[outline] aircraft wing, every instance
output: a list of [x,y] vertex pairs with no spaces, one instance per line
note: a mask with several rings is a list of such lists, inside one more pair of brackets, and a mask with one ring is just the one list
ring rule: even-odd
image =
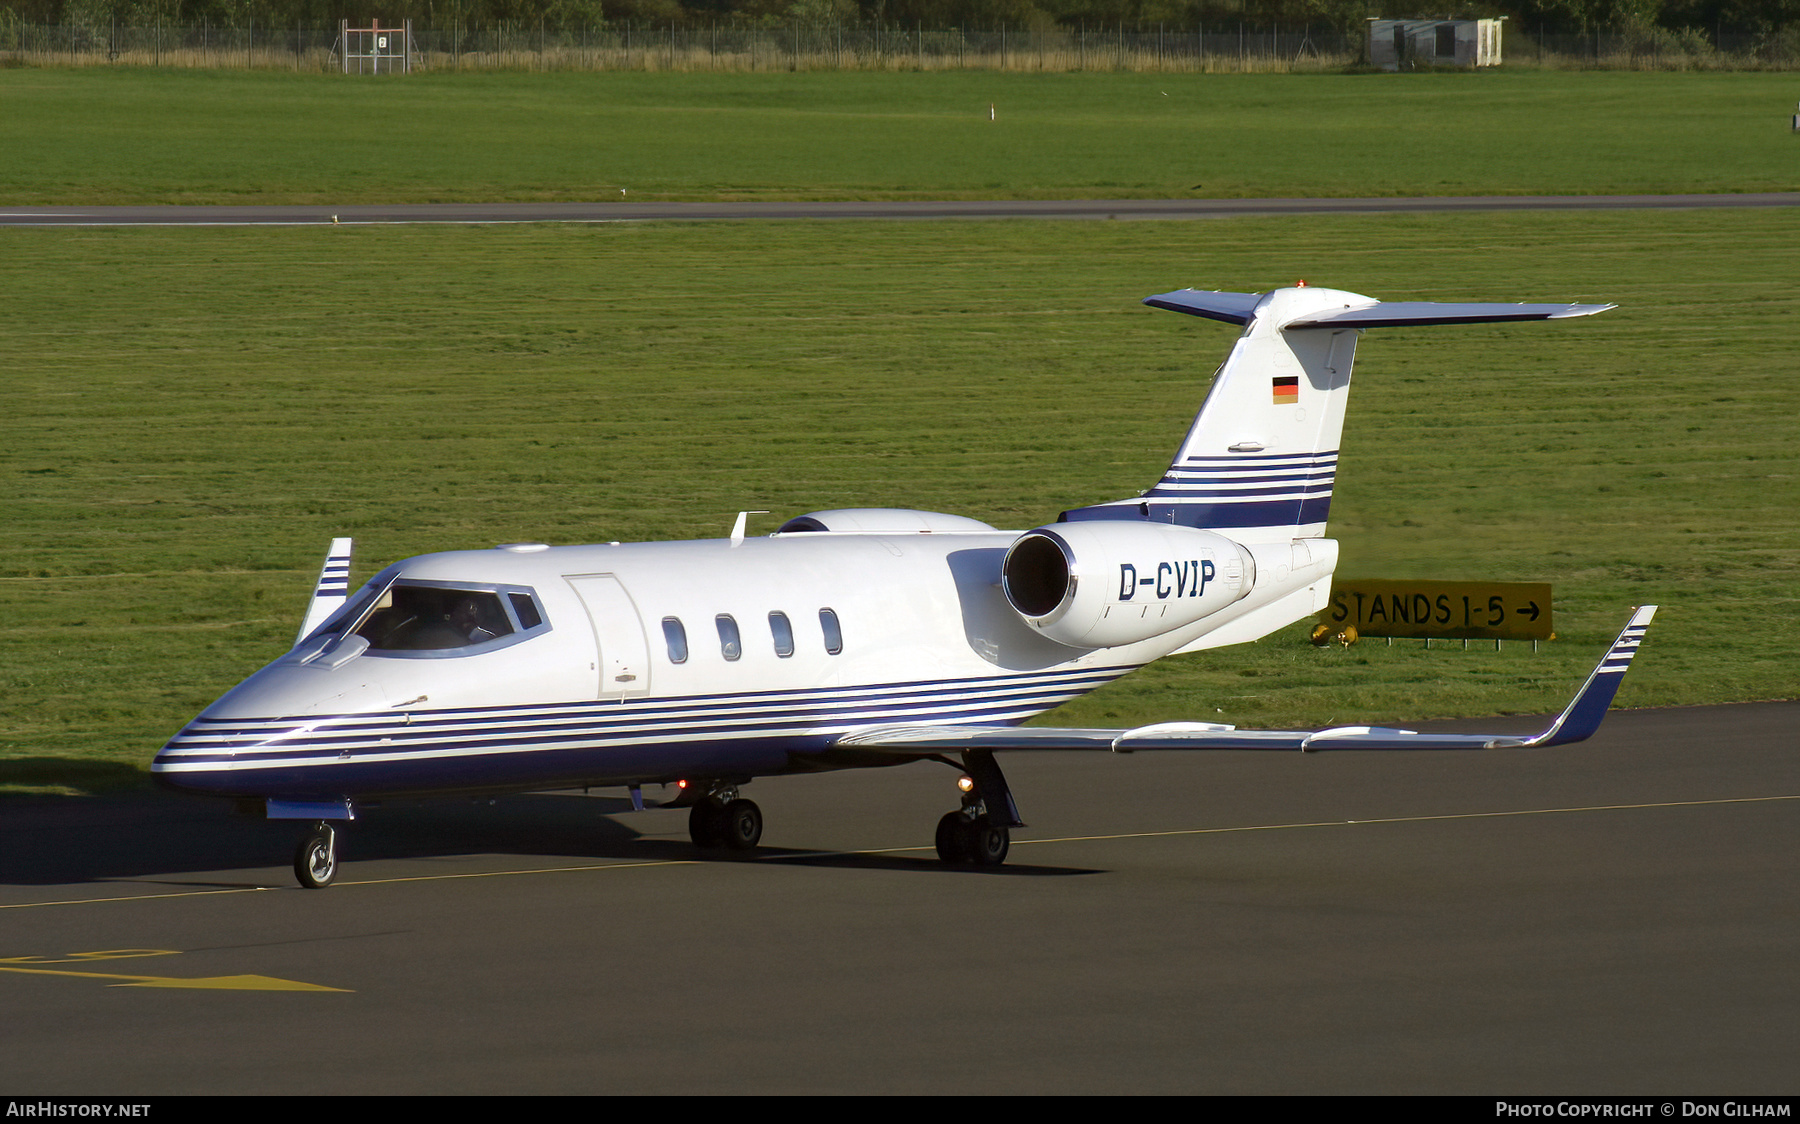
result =
[[1036,727],[958,726],[889,726],[860,730],[838,739],[836,746],[911,756],[950,752],[1017,750],[1103,750],[1122,753],[1153,750],[1459,750],[1556,746],[1584,740],[1596,732],[1658,607],[1639,607],[1569,705],[1546,729],[1536,735],[1428,733],[1392,728],[1352,726],[1313,731],[1242,730],[1227,725],[1175,722],[1121,730]]

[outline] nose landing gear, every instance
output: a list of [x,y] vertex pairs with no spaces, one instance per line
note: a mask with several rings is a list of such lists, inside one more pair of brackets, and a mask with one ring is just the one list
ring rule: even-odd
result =
[[326,821],[314,821],[302,836],[297,847],[294,860],[294,871],[300,886],[310,889],[321,889],[331,884],[337,872],[336,841],[335,829]]

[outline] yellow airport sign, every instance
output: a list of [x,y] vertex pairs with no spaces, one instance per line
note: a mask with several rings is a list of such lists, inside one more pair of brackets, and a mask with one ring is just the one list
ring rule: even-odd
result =
[[1552,639],[1553,635],[1551,583],[1455,582],[1451,581],[1365,580],[1334,580],[1330,603],[1318,615],[1321,622],[1339,631],[1352,625],[1362,636],[1485,639]]

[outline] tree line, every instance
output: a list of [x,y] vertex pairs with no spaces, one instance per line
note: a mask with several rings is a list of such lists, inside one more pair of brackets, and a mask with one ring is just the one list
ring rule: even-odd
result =
[[946,29],[1183,29],[1241,24],[1253,29],[1316,27],[1357,36],[1366,17],[1423,18],[1508,18],[1511,33],[1662,32],[1695,36],[1800,30],[1800,0],[1484,0],[1458,7],[1411,7],[1378,0],[8,0],[0,6],[0,23],[99,26],[195,25],[329,28],[346,19],[354,26],[411,20],[418,29],[544,27],[559,31],[590,27],[738,24],[848,24]]

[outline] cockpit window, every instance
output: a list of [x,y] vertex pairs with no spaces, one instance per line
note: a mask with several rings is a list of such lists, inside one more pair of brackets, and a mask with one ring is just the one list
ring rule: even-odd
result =
[[525,586],[404,579],[402,563],[379,572],[311,634],[311,638],[356,634],[369,642],[366,651],[371,655],[422,658],[454,657],[522,642],[552,630],[535,591]]
[[397,567],[390,567],[377,574],[354,594],[318,628],[314,630],[313,635],[340,635],[347,628],[363,617],[397,572]]
[[463,648],[499,638],[515,631],[497,593],[397,584],[391,586],[355,633],[368,640],[371,651],[418,651]]
[[539,626],[542,622],[542,618],[531,596],[523,593],[509,593],[508,598],[512,605],[521,628],[528,631]]

